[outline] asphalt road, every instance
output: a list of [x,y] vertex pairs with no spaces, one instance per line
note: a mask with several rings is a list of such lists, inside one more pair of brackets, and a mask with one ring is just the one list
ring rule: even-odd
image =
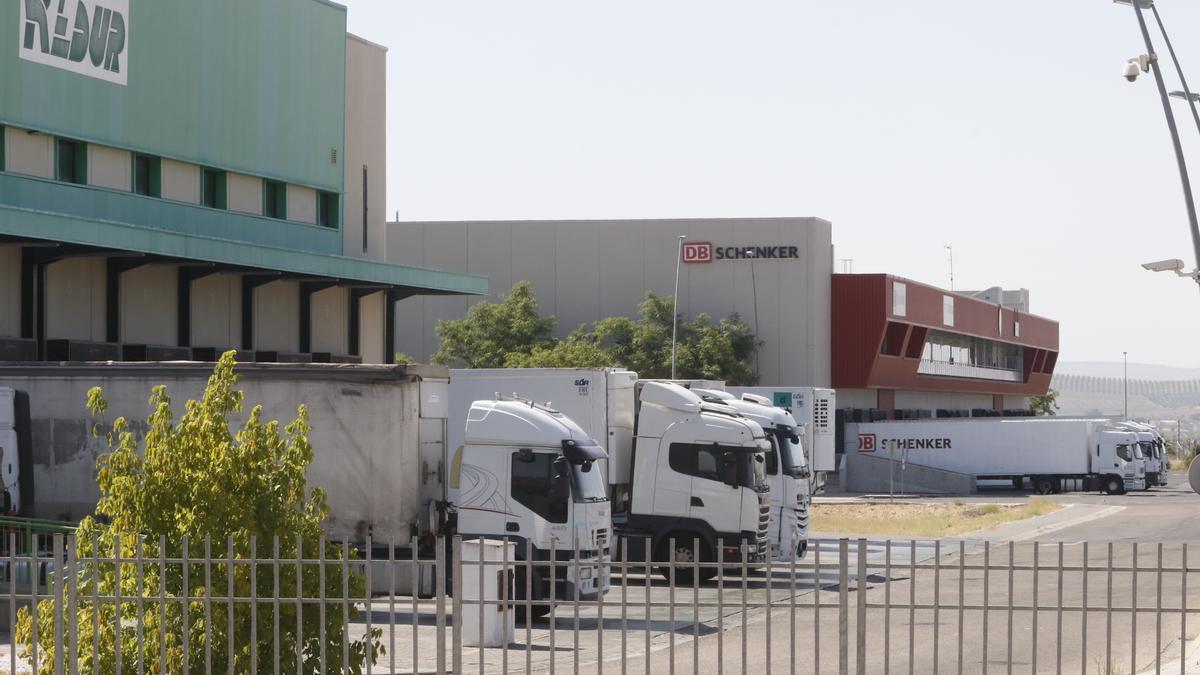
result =
[[[1186,487],[1182,476],[1172,476],[1172,487],[1113,497],[1076,493],[1052,497],[1072,506],[1042,518],[1009,525],[962,540],[906,541],[864,540],[862,552],[867,574],[859,587],[859,541],[850,540],[846,562],[847,662],[854,673],[859,594],[865,599],[864,662],[868,673],[943,672],[1029,672],[1138,672],[1178,658],[1182,633],[1190,643],[1200,632],[1200,612],[1190,615],[1183,631],[1179,612],[1156,612],[1157,606],[1178,608],[1186,595],[1188,607],[1200,608],[1200,499]],[[827,538],[795,569],[778,565],[770,578],[762,573],[673,590],[659,575],[618,574],[604,604],[559,605],[555,619],[517,627],[515,642],[507,650],[463,648],[463,672],[655,673],[833,673],[839,670],[840,543]],[[400,672],[430,672],[436,667],[436,634],[433,602],[418,602],[417,661],[413,664],[413,631],[406,624],[383,636]],[[965,499],[983,502],[1023,501],[1030,495],[999,490]],[[1184,552],[1186,541],[1191,574],[1185,587],[1179,571],[1157,574],[1160,542],[1164,569],[1179,570]],[[376,602],[372,612],[376,627],[392,616],[386,602]],[[1136,541],[1140,571],[1135,584],[1129,569]],[[394,615],[400,625],[414,620],[409,605]],[[1139,610],[1136,626],[1129,621],[1135,593]],[[1089,568],[1085,584],[1082,570],[1084,543]],[[1060,544],[1065,572],[1057,572]],[[1010,545],[1015,572],[1007,573]],[[1108,576],[1110,544],[1114,574]],[[982,571],[985,555],[993,569]],[[1086,592],[1087,624],[1082,620]]]
[[[876,539],[866,542],[867,575],[861,588],[867,607],[863,635],[866,672],[1153,672],[1156,664],[1178,671],[1181,643],[1190,646],[1200,633],[1200,612],[1190,614],[1181,626],[1180,605],[1200,609],[1200,497],[1191,491],[1182,475],[1171,475],[1172,486],[1118,496],[1072,493],[1052,498],[1073,505],[1047,518],[1009,525],[962,542],[892,542],[890,565],[885,543]],[[839,579],[837,541],[827,541],[821,546],[821,565],[831,565],[830,571],[807,570],[806,582],[795,586],[795,610],[787,570],[782,571],[782,589],[772,592],[772,602],[785,604],[780,609],[725,612],[719,620],[701,613],[700,638],[693,639],[694,625],[685,617],[676,631],[653,635],[649,652],[640,643],[628,659],[606,658],[597,664],[595,652],[556,659],[558,671],[573,672],[578,657],[582,672],[839,672]],[[852,673],[857,659],[857,541],[850,541],[846,658]],[[751,603],[764,602],[765,588],[780,586],[780,570],[769,585],[765,576],[746,580]],[[996,490],[967,500],[989,502],[1019,501],[1030,495]],[[652,600],[669,598],[669,589],[651,590]],[[1187,548],[1188,568],[1196,571],[1186,576],[1179,572]],[[715,587],[702,589],[702,598],[719,594]],[[993,569],[970,569],[986,559]],[[1136,624],[1131,622],[1129,608],[1138,607]],[[1138,574],[1131,569],[1136,544]],[[814,598],[833,607],[813,608]],[[1058,555],[1067,569],[1058,574]],[[1011,554],[1015,572],[1006,571]],[[903,607],[913,599],[918,609]]]

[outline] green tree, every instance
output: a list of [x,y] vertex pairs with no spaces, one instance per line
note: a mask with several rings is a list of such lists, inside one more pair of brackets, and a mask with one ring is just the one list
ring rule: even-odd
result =
[[[647,378],[670,378],[674,298],[649,292],[638,307],[638,319],[620,316],[601,319],[590,328],[582,325],[563,340],[553,340],[554,317],[540,317],[536,298],[528,282],[520,282],[498,303],[481,303],[472,308],[464,320],[439,322],[437,329],[442,344],[433,362],[459,364],[469,367],[625,367]],[[710,316],[701,313],[690,320],[679,320],[676,361],[678,377],[686,379],[720,379],[734,385],[750,385],[757,382],[757,374],[749,365],[760,343],[736,314],[714,323]]]
[[526,281],[520,281],[503,297],[500,303],[481,302],[471,307],[464,319],[451,321],[439,319],[435,329],[440,341],[440,348],[432,358],[433,363],[453,365],[469,368],[504,368],[509,355],[513,353],[530,353],[537,347],[553,348],[554,317],[540,317],[538,304],[531,285]]
[[581,328],[571,333],[565,340],[554,342],[552,346],[535,346],[531,352],[511,352],[506,359],[505,368],[589,368],[610,367],[618,365],[612,353],[600,346],[591,334]]
[[[346,613],[339,602],[325,605],[323,630],[316,604],[309,603],[300,614],[292,601],[275,607],[271,598],[319,598],[322,587],[327,597],[364,597],[366,583],[359,573],[342,574],[342,565],[306,565],[299,576],[293,564],[275,570],[268,561],[251,568],[245,561],[271,559],[277,546],[280,558],[342,560],[343,548],[324,541],[321,523],[329,511],[323,490],[307,488],[306,469],[312,458],[307,409],[301,404],[296,419],[281,429],[278,421],[263,422],[261,406],[255,406],[236,435],[230,428],[228,416],[243,410],[243,392],[236,389],[234,351],[221,356],[200,400],[188,401],[178,421],[164,386],[153,388],[142,451],[126,419],[116,419],[107,437],[111,452],[98,459],[100,497],[95,516],[84,519],[77,531],[78,563],[65,570],[65,582],[75,592],[77,619],[62,628],[80,644],[78,668],[83,673],[116,673],[118,649],[126,672],[140,663],[147,672],[205,672],[209,655],[213,672],[250,672],[256,655],[258,668],[267,668],[278,649],[283,673],[315,673],[321,670],[362,672],[369,651],[374,659],[383,653],[379,629],[366,639],[344,642],[343,629],[359,613],[352,604]],[[54,600],[44,600],[37,606],[39,673],[48,675],[64,664],[66,655],[54,653]],[[15,639],[25,658],[31,655],[34,636],[30,611],[20,609]],[[243,564],[185,564],[154,562],[206,555]],[[99,387],[89,391],[88,405],[95,416],[103,415],[108,406]],[[253,593],[267,601],[233,603],[231,622],[229,597],[248,598]],[[232,664],[227,657],[230,639],[234,646]],[[122,599],[119,607],[109,599],[119,593]],[[151,598],[162,595],[173,600],[162,603]]]
[[1053,389],[1048,389],[1047,393],[1043,395],[1031,397],[1030,402],[1030,407],[1037,416],[1054,416],[1061,407],[1057,404],[1058,392]]

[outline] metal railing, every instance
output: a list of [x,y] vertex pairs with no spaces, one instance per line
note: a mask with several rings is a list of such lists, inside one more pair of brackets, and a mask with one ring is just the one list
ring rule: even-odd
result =
[[[33,619],[22,623],[20,643],[1,653],[0,672],[106,673],[243,672],[489,673],[498,672],[692,673],[1194,672],[1188,632],[1199,633],[1200,585],[1190,584],[1189,544],[822,540],[811,541],[806,559],[755,569],[744,560],[727,563],[723,546],[689,561],[627,562],[628,539],[617,540],[608,593],[585,599],[577,582],[596,561],[553,551],[541,556],[526,542],[504,547],[500,560],[464,561],[462,540],[440,540],[423,553],[369,541],[356,549],[345,542],[331,543],[184,542],[123,541],[120,555],[80,555],[80,540],[59,534],[22,556],[11,546],[7,565],[44,565],[50,567],[46,587],[8,587],[0,614],[17,626],[19,607]],[[516,626],[510,640],[485,648],[490,614]],[[497,596],[481,600],[463,589],[496,578]],[[542,582],[561,596],[556,603],[534,597]],[[694,539],[669,542],[668,550],[705,548]]]

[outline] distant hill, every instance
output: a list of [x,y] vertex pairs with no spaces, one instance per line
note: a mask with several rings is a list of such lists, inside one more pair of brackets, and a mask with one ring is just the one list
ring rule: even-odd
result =
[[[1160,381],[1183,381],[1200,379],[1200,368],[1189,368],[1173,366],[1129,362],[1128,367],[1128,376],[1130,380]],[[1122,362],[1069,362],[1059,361],[1054,369],[1056,374],[1120,379],[1124,378],[1124,366]]]

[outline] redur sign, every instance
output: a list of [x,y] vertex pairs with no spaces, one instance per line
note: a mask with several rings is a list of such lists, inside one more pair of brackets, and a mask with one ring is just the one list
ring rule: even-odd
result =
[[22,59],[126,86],[129,42],[129,0],[16,0],[21,8],[19,54]]

